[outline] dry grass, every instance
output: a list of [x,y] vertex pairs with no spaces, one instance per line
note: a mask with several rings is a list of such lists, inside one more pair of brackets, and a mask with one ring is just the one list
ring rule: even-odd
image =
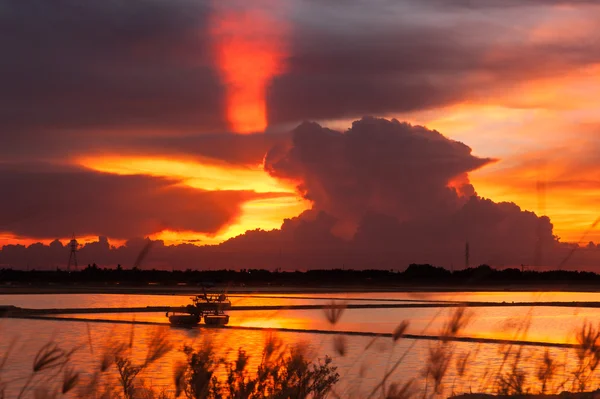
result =
[[[482,371],[482,367],[471,368],[480,350],[480,344],[470,351],[459,351],[453,338],[459,336],[472,320],[473,315],[465,308],[458,307],[452,312],[439,332],[440,340],[428,345],[421,369],[413,375],[399,375],[398,371],[409,353],[414,351],[414,341],[393,361],[394,344],[402,338],[411,325],[407,320],[401,321],[391,335],[393,344],[388,350],[387,367],[372,390],[363,397],[370,398],[380,397],[387,399],[398,398],[407,399],[448,397],[477,392],[517,397],[563,393],[563,397],[578,393],[590,392],[600,386],[597,371],[600,365],[600,328],[586,322],[576,330],[576,348],[568,351],[572,356],[563,360],[549,350],[541,347],[532,349],[519,345],[505,345],[498,348],[499,363],[494,366],[492,362]],[[521,319],[507,320],[506,325],[513,331],[515,340],[526,340],[532,319],[531,308]],[[343,308],[337,304],[331,304],[326,309],[326,318],[333,326],[342,318]],[[341,356],[347,355],[346,340],[337,335],[333,339],[334,351]],[[367,351],[381,337],[375,337],[367,345],[357,360],[364,358]],[[334,390],[335,397],[352,397],[351,393],[339,394]],[[358,374],[361,378],[367,365],[363,362]]]
[[[66,350],[53,341],[45,344],[34,357],[29,375],[8,381],[3,378],[6,367],[10,365],[10,351],[3,355],[0,367],[0,399],[7,399],[14,392],[17,399],[25,398],[46,399],[66,397],[82,399],[171,399],[183,397],[190,399],[246,399],[325,398],[340,378],[328,355],[323,360],[309,361],[305,346],[301,345],[284,346],[282,341],[270,333],[267,337],[258,368],[253,370],[249,365],[250,356],[240,347],[234,361],[228,361],[216,354],[211,343],[207,341],[194,346],[185,345],[178,350],[185,356],[185,361],[177,362],[173,367],[172,388],[159,390],[147,386],[141,376],[150,370],[151,366],[173,350],[173,344],[169,341],[169,328],[156,328],[148,341],[144,360],[137,363],[132,353],[132,344],[115,341],[106,342],[95,365],[84,373],[75,369],[72,364],[73,356],[84,356],[79,349]],[[136,340],[132,332],[127,341]]]

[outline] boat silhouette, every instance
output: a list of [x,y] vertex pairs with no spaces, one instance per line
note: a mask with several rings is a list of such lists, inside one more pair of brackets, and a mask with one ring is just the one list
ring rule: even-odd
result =
[[229,316],[223,312],[231,307],[231,303],[224,293],[216,294],[207,294],[205,290],[202,295],[198,295],[191,297],[192,303],[181,310],[169,311],[165,314],[171,325],[184,326],[196,326],[204,319],[205,325],[218,326],[228,325],[229,320]]

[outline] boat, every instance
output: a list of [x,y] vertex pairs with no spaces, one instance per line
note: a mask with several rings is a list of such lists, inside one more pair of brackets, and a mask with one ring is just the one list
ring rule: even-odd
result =
[[166,315],[171,325],[186,326],[194,326],[199,324],[203,318],[206,325],[217,326],[223,326],[229,324],[229,315],[224,314],[224,310],[231,308],[231,303],[224,293],[218,294],[207,294],[205,290],[202,295],[198,295],[191,297],[192,303],[183,308],[179,308],[177,312],[167,312]]
[[174,312],[169,315],[169,311],[165,314],[168,318],[171,325],[184,326],[195,326],[199,324],[201,320],[201,314],[193,313],[178,314]]
[[221,314],[208,314],[204,315],[204,321],[206,325],[218,325],[220,326],[227,325],[229,321],[229,315]]
[[[208,295],[205,291],[202,296],[198,295],[195,301],[196,306],[203,308],[203,316],[205,325],[218,326],[223,326],[229,324],[229,315],[224,314],[224,310],[228,309],[232,306],[225,293]],[[205,302],[200,302],[202,300]]]

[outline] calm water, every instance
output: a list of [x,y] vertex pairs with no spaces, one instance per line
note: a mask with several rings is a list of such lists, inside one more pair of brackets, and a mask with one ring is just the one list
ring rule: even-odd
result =
[[[336,355],[333,346],[334,336],[314,333],[277,332],[276,328],[390,333],[403,319],[411,322],[407,333],[424,334],[438,334],[454,309],[429,308],[425,309],[346,309],[339,322],[332,326],[321,311],[263,311],[231,312],[231,325],[270,328],[286,345],[304,343],[316,359],[331,354],[343,377],[337,388],[343,396],[364,397],[396,360],[406,353],[392,380],[402,382],[415,377],[421,389],[426,385],[421,373],[429,352],[438,343],[427,341],[402,339],[394,343],[390,338],[345,336],[345,356]],[[94,370],[105,347],[112,340],[129,340],[133,334],[132,355],[140,361],[144,359],[147,341],[155,326],[67,321],[0,319],[0,356],[11,348],[10,365],[3,381],[28,374],[36,351],[51,339],[66,347],[79,347],[74,363],[81,370]],[[533,341],[560,342],[575,342],[575,331],[586,320],[597,325],[600,320],[600,309],[583,309],[560,307],[495,307],[470,309],[471,323],[460,334],[464,336],[496,338],[516,338]],[[231,296],[232,303],[238,305],[271,305],[326,304],[333,299],[350,303],[388,303],[392,301],[488,301],[493,302],[532,301],[600,301],[600,294],[590,293],[473,292],[469,293],[385,293],[250,295]],[[140,377],[154,386],[171,386],[173,364],[184,357],[179,349],[185,344],[199,345],[209,339],[223,356],[231,356],[240,346],[249,352],[255,367],[260,359],[262,347],[270,331],[195,329],[181,329],[166,327],[176,349]],[[0,304],[35,308],[66,307],[178,306],[189,303],[189,296],[127,295],[70,295],[0,295]],[[470,353],[468,374],[457,378],[455,363],[449,364],[446,391],[484,390],[492,386],[489,375],[496,375],[502,364],[503,355],[509,348],[492,344],[451,343],[454,356]],[[166,322],[164,314],[141,313],[130,314],[80,315],[84,318]],[[534,375],[545,349],[537,346],[524,349],[522,367]],[[550,349],[554,358],[572,365],[576,358],[573,350]],[[13,390],[19,385],[18,381],[12,384]],[[557,370],[559,375],[569,371]],[[524,327],[528,333],[519,333]]]

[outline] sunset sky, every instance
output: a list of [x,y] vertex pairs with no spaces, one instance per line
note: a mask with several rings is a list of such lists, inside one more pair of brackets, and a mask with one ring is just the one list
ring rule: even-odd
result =
[[[515,203],[522,209],[548,216],[561,242],[600,242],[600,230],[587,231],[599,215],[600,193],[600,6],[595,1],[523,0],[321,0],[101,0],[33,1],[4,1],[0,6],[0,41],[4,54],[0,67],[0,245],[69,239],[73,231],[82,242],[104,235],[117,244],[134,237],[149,237],[170,243],[217,244],[252,229],[278,230],[284,221],[312,208],[328,211],[340,220],[331,231],[344,240],[355,234],[361,216],[375,209],[409,222],[414,212],[432,215],[430,210],[396,207],[383,179],[376,198],[341,211],[321,174],[315,179],[317,161],[339,182],[348,177],[341,170],[360,171],[360,165],[324,162],[320,154],[328,143],[302,147],[295,129],[305,120],[342,133],[366,115],[434,129],[447,138],[466,144],[448,156],[461,157],[456,172],[440,177],[463,198],[474,193],[460,191],[470,183],[479,197]],[[445,153],[441,146],[418,164],[420,174]],[[406,162],[381,174],[418,173]],[[383,137],[361,132],[368,140],[358,148],[367,148]],[[413,181],[395,179],[397,185]]]

